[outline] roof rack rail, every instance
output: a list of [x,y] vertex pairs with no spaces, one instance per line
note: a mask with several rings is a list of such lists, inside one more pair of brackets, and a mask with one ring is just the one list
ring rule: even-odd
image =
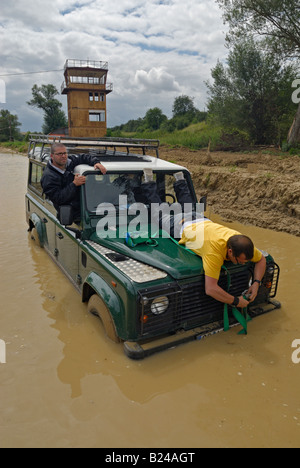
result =
[[143,155],[146,155],[146,151],[150,150],[155,151],[157,159],[159,156],[159,150],[160,142],[159,140],[143,139],[112,138],[104,137],[106,138],[75,138],[67,136],[60,136],[36,134],[31,134],[29,141],[30,142],[29,151],[38,144],[43,146],[55,143],[61,143],[68,147],[68,146],[75,147],[77,146],[82,147],[82,146],[98,148],[103,148],[107,150],[113,148],[115,152],[125,150],[128,155],[130,153],[130,149],[135,150],[137,149],[142,151]]

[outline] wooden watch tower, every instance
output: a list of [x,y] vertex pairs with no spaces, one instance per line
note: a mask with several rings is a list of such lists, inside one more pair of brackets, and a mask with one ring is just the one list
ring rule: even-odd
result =
[[109,93],[112,92],[112,84],[107,83],[108,63],[96,61],[67,60],[65,65],[64,72],[65,80],[62,86],[61,93],[67,95],[68,105],[69,137],[85,137],[98,138],[105,137],[107,132],[107,121],[106,98]]

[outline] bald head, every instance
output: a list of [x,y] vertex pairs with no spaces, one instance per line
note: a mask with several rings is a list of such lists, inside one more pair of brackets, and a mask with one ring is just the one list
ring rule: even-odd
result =
[[239,258],[243,253],[246,257],[246,260],[249,261],[254,257],[254,245],[252,241],[249,237],[242,235],[235,235],[230,238],[227,243],[227,248],[232,250],[232,253],[235,258]]

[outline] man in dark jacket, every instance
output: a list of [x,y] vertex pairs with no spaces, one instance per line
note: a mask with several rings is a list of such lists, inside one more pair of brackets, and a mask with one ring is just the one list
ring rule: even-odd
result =
[[86,180],[85,176],[75,175],[75,177],[73,172],[76,166],[83,164],[93,166],[96,170],[100,170],[102,174],[106,174],[106,169],[94,156],[83,154],[77,156],[68,154],[66,147],[60,143],[56,143],[51,146],[51,158],[45,170],[41,180],[43,191],[47,198],[51,200],[59,215],[61,205],[71,205],[73,208],[74,222],[80,222],[80,187],[85,184]]

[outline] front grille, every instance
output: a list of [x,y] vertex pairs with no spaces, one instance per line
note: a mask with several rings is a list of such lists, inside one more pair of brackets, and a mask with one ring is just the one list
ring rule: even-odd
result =
[[[205,294],[205,282],[203,277],[198,283],[190,283],[182,286],[182,309],[180,315],[180,324],[182,328],[187,329],[217,321],[222,320],[225,305]],[[230,287],[228,290],[229,281],[227,272],[222,272],[219,282],[219,286],[234,296],[240,296],[248,287],[251,274],[248,269],[237,273],[230,276]]]
[[[163,289],[147,289],[139,292],[139,312],[138,316],[139,320],[139,328],[141,335],[145,337],[169,333],[181,329],[187,330],[217,321],[223,320],[224,305],[205,294],[205,280],[203,275],[197,282],[182,283],[175,283],[169,284]],[[234,272],[230,274],[230,285],[229,293],[235,296],[241,295],[248,288],[251,275],[251,270],[239,268]],[[228,272],[222,271],[219,284],[224,290],[228,291]],[[153,301],[158,304],[158,311],[160,311],[159,304],[161,304],[161,315],[154,314],[151,308]],[[169,305],[166,311],[163,310],[166,303],[164,299],[166,296],[169,301]]]

